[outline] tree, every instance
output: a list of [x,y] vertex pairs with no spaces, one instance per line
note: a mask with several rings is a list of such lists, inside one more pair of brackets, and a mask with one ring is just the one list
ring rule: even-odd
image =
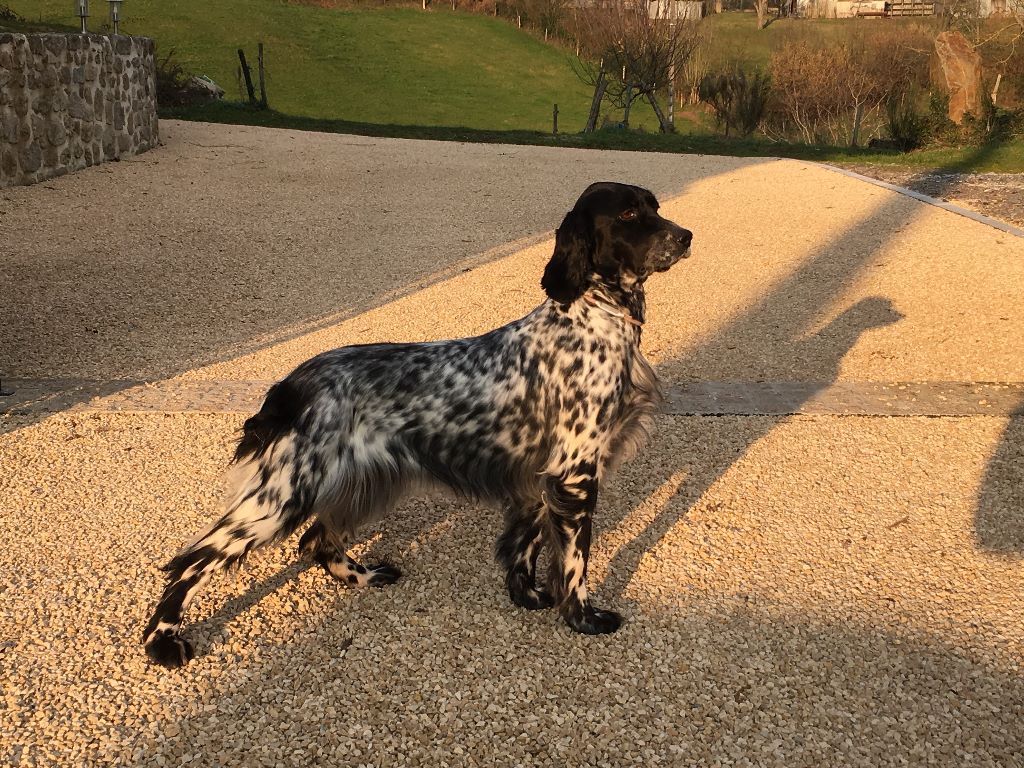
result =
[[581,56],[574,64],[579,78],[594,88],[594,98],[587,130],[594,130],[599,104],[606,98],[623,111],[623,124],[627,126],[631,107],[639,99],[647,99],[657,115],[662,132],[671,132],[673,128],[657,100],[658,88],[669,87],[672,73],[683,65],[692,54],[698,43],[697,22],[668,16],[671,1],[657,4],[665,9],[661,14],[651,14],[647,0],[609,0],[599,5],[588,7],[575,16],[575,31]]
[[760,30],[765,28],[768,23],[768,0],[754,0],[754,4],[757,20],[757,29]]

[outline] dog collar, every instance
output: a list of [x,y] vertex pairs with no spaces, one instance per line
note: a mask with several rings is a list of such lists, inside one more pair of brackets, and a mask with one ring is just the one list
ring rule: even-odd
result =
[[603,311],[608,315],[622,319],[625,322],[633,325],[637,327],[642,327],[643,323],[637,320],[627,313],[615,309],[609,305],[599,301],[591,295],[584,295],[583,298],[586,303]]

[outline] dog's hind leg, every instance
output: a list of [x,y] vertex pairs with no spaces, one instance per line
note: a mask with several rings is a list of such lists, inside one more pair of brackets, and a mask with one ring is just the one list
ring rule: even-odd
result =
[[291,533],[309,516],[316,490],[309,474],[303,467],[294,438],[285,436],[256,456],[245,457],[236,469],[235,495],[225,514],[167,564],[168,583],[144,632],[143,641],[147,654],[156,662],[169,667],[182,666],[193,657],[192,645],[180,635],[180,629],[187,606],[215,571],[237,564],[254,549],[282,539]]
[[496,557],[506,571],[506,586],[511,602],[530,611],[554,606],[554,600],[548,592],[537,587],[535,583],[536,563],[544,543],[547,510],[543,501],[530,504],[511,503],[505,510],[505,528],[496,545]]
[[336,534],[330,535],[326,526],[318,521],[313,523],[300,539],[299,550],[302,555],[310,557],[322,567],[333,578],[349,586],[367,586],[382,587],[396,582],[401,577],[401,571],[391,563],[382,563],[375,565],[364,565],[359,563],[345,552],[349,537]]

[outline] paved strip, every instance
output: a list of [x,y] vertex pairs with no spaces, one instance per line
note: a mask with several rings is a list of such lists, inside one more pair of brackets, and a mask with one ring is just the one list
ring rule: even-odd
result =
[[916,191],[911,189],[860,174],[850,170],[826,164],[820,164],[823,168],[896,192],[987,225],[1017,237],[1024,238],[1024,230],[1007,223],[966,208]]
[[[698,382],[666,387],[665,413],[703,416],[736,415],[910,416],[917,417],[962,416],[1006,416],[1024,413],[1024,383],[920,382]],[[48,413],[60,411],[146,413],[252,413],[258,409],[271,381],[177,381],[150,383],[135,381],[97,381],[62,379],[39,380],[4,380],[0,397],[0,413],[25,414]]]

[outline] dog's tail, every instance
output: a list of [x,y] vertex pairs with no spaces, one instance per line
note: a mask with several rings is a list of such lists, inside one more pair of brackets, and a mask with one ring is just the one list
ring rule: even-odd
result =
[[191,599],[216,571],[241,562],[252,550],[285,538],[313,514],[316,489],[307,472],[303,472],[305,447],[300,426],[311,400],[295,383],[285,379],[271,388],[259,413],[246,421],[228,480],[229,488],[225,514],[185,546],[164,568],[168,573],[168,583],[144,634],[143,642],[150,657],[167,666],[178,666],[191,659],[191,648],[179,635],[184,613]]

